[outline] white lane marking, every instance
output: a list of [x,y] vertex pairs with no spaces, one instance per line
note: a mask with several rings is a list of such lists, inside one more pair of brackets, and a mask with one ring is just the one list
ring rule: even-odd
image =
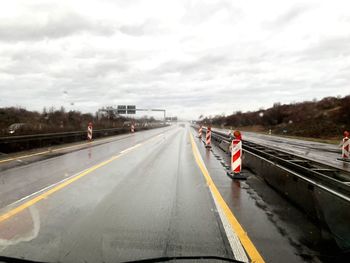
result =
[[[213,199],[220,218],[222,223],[231,248],[233,253],[236,260],[239,260],[245,262],[249,262],[249,260],[245,251],[237,235],[234,231],[225,214],[218,202],[211,188],[212,187],[208,187],[212,196]],[[209,175],[209,172],[204,162],[197,146],[195,144],[198,157],[203,166],[206,170]]]
[[[17,204],[27,199],[40,194],[41,193],[62,183],[82,173],[91,168],[87,168],[72,175],[68,177],[67,176],[67,174],[64,175],[66,178],[62,179],[62,180],[50,185],[45,187],[41,189],[14,202],[2,208],[0,208],[0,211],[6,211],[8,210]],[[142,143],[140,143],[135,145],[120,152],[121,155],[123,155],[128,152],[142,145]],[[146,142],[155,138],[157,138],[165,134],[163,133],[160,134],[152,138],[145,141]]]
[[26,200],[27,199],[39,194],[51,188],[55,187],[55,186],[64,182],[84,172],[90,168],[88,168],[86,169],[78,172],[57,182],[43,188],[35,192],[20,199],[8,205],[1,209],[0,210],[0,211],[4,210],[5,211],[19,203]]
[[210,191],[213,197],[214,201],[216,207],[223,225],[228,240],[231,248],[234,255],[235,259],[245,262],[249,262],[248,258],[244,249],[238,237],[232,228],[225,215],[213,194],[212,191]]
[[142,145],[140,142],[139,144],[137,144],[120,152],[120,154],[124,154]]

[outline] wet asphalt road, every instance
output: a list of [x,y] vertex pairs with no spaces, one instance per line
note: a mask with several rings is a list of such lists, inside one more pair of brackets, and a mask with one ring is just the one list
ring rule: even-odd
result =
[[143,142],[152,137],[171,130],[169,128],[163,128],[142,132],[111,137],[94,141],[90,143],[69,144],[54,148],[54,152],[46,153],[47,149],[39,149],[35,152],[31,152],[28,154],[41,154],[23,158],[19,156],[28,156],[27,152],[23,154],[19,153],[13,156],[6,157],[7,159],[16,158],[15,160],[8,162],[0,163],[0,208],[10,204],[13,202],[78,173],[109,158],[113,155],[118,153],[128,148]]
[[0,191],[2,214],[31,199],[32,197],[9,206],[8,205],[55,182],[59,181],[113,156],[118,155],[116,159],[84,176],[24,210],[0,223],[0,255],[18,257],[49,262],[119,262],[154,257],[187,255],[207,255],[233,257],[224,231],[204,179],[194,160],[186,128],[178,126],[172,129],[159,129],[140,133],[126,139],[76,151],[52,158],[8,169],[0,173]]
[[[116,262],[166,256],[176,256],[207,255],[233,258],[232,250],[206,182],[194,158],[189,133],[196,134],[188,125],[179,124],[171,127],[140,132],[130,135],[115,136],[103,142],[85,145],[78,149],[28,158],[23,162],[14,161],[0,164],[0,203],[0,255],[18,257],[49,262]],[[320,243],[306,244],[318,240],[312,236],[318,235],[316,226],[310,224],[303,214],[291,206],[257,177],[244,170],[248,177],[247,182],[234,182],[225,175],[225,170],[216,156],[220,154],[225,161],[225,154],[214,146],[211,152],[206,150],[200,139],[195,141],[204,162],[215,184],[229,208],[234,214],[266,262],[320,262],[317,254],[323,252],[311,249]],[[1,220],[1,215],[25,204],[66,182],[78,177],[83,170],[85,175],[29,206],[25,209],[5,220]],[[107,164],[93,168],[108,160]]]

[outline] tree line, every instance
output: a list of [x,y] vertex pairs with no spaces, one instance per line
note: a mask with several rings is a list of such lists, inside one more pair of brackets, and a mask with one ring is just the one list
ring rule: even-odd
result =
[[[9,127],[14,124],[19,124],[22,126],[16,132],[17,135],[22,134],[27,134],[42,133],[55,132],[76,131],[85,130],[89,122],[93,122],[94,129],[113,128],[122,127],[125,122],[130,122],[130,119],[116,114],[111,110],[98,111],[94,114],[71,110],[67,112],[64,107],[57,109],[53,107],[43,109],[42,112],[26,110],[26,109],[19,107],[6,107],[4,108],[0,108],[0,135],[4,136],[9,134]],[[155,121],[154,118],[149,118],[146,116],[137,120],[139,122],[151,122]],[[107,107],[109,110],[111,107]]]
[[350,129],[350,95],[343,97],[327,97],[320,100],[307,101],[296,103],[287,104],[275,103],[272,108],[257,110],[259,111],[244,112],[238,111],[228,116],[220,115],[213,117],[206,117],[199,120],[204,123],[209,123],[220,126],[231,126],[235,128],[239,128],[257,126],[266,131],[270,130],[275,133],[309,137],[317,137],[322,138],[339,137],[345,130]]

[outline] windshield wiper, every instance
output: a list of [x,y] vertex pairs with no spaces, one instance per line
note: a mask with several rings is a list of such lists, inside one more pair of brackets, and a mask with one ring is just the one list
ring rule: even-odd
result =
[[48,262],[34,261],[25,259],[17,258],[12,257],[0,256],[0,262],[3,263],[1,262],[8,263],[46,263]]
[[175,260],[198,260],[202,259],[205,260],[209,259],[218,260],[229,262],[240,263],[246,263],[248,262],[243,262],[235,259],[222,257],[218,256],[174,256],[170,257],[162,257],[145,259],[130,261],[126,261],[122,263],[140,263],[159,262],[165,262]]
[[[123,262],[126,263],[139,263],[160,262],[164,262],[176,260],[202,260],[200,259],[206,260],[210,259],[215,260],[219,260],[228,262],[241,263],[247,263],[241,261],[230,258],[221,257],[217,256],[174,256],[172,257],[162,257],[145,259],[129,261]],[[10,257],[0,256],[0,262],[9,263],[48,263],[46,262],[29,260],[25,259],[17,258]]]

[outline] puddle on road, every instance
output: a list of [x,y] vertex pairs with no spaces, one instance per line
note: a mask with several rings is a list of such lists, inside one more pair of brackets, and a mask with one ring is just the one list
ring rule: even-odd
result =
[[0,252],[10,246],[18,244],[22,242],[29,242],[37,237],[40,229],[40,217],[39,212],[35,206],[32,206],[27,209],[11,218],[8,219],[0,223]]

